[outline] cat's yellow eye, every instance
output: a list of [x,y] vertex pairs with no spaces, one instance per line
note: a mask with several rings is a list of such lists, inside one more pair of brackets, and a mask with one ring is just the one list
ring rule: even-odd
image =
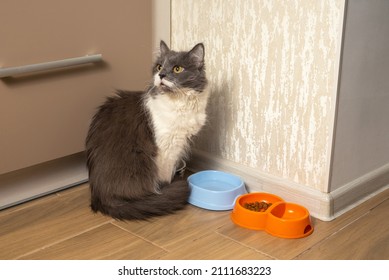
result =
[[158,72],[162,70],[162,65],[158,64],[156,65],[156,69]]
[[173,69],[174,73],[178,73],[176,74],[183,72],[184,70],[184,68],[180,66],[174,66]]

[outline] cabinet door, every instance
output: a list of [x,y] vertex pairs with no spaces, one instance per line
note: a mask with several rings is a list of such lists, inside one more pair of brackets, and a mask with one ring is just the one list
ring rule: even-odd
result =
[[0,12],[0,67],[12,67],[83,56],[90,54],[103,54],[103,63],[86,65],[0,79],[0,174],[5,173],[79,152],[83,150],[86,135],[90,121],[96,109],[104,100],[106,96],[113,94],[114,89],[143,90],[149,81],[152,56],[152,9],[151,0],[116,0],[112,1],[72,0],[63,1],[41,0],[32,1],[2,0]]

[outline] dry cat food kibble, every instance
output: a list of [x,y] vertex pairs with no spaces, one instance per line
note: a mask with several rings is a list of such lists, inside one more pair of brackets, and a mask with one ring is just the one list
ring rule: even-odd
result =
[[273,203],[267,203],[263,201],[261,202],[256,201],[254,202],[248,203],[244,203],[243,207],[249,210],[259,212],[263,212],[267,210],[272,204]]

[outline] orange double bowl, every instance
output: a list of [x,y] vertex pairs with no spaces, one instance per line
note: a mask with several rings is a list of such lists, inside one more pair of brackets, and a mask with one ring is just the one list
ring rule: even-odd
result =
[[[310,216],[308,210],[304,207],[297,204],[286,202],[281,198],[275,195],[267,193],[250,193],[239,196],[236,200],[234,207],[231,214],[231,218],[234,223],[242,227],[255,230],[263,230],[274,236],[285,238],[301,238],[310,235],[313,231]],[[256,202],[264,202],[268,204],[271,203],[271,206],[262,212],[250,210],[245,207],[246,204],[254,203]]]

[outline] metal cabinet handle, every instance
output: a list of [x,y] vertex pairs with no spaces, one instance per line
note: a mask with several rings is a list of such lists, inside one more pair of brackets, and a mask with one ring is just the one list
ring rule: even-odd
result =
[[3,78],[21,74],[24,74],[33,72],[50,70],[54,69],[59,68],[74,66],[83,64],[99,62],[102,61],[102,54],[95,54],[93,55],[88,55],[81,57],[72,58],[60,60],[28,65],[14,67],[0,68],[0,78]]

